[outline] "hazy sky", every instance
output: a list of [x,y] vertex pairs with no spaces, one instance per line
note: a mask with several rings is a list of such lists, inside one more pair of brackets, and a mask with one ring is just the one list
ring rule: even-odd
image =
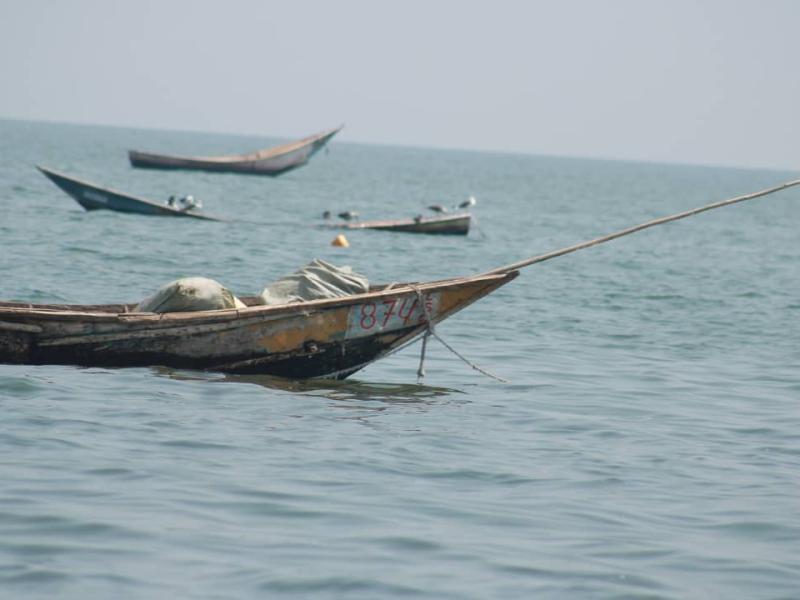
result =
[[179,0],[0,0],[0,117],[298,137],[345,122],[338,140],[659,161],[800,169],[800,0],[676,0],[428,1]]

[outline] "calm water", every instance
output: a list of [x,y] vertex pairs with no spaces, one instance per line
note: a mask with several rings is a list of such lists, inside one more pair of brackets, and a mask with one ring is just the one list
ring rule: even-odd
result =
[[[800,242],[800,192],[791,191],[655,229],[525,270],[519,279],[444,323],[438,331],[458,351],[511,383],[485,378],[432,341],[424,385],[415,384],[419,344],[373,365],[344,382],[294,382],[153,368],[108,370],[69,366],[0,366],[0,598],[670,598],[800,598]],[[653,218],[793,179],[797,174],[354,145],[335,141],[307,167],[277,179],[215,174],[135,171],[127,163],[126,148],[190,154],[219,154],[261,148],[277,139],[0,121],[0,298],[36,301],[87,302],[137,301],[177,276],[206,275],[245,295],[316,257],[352,266],[376,281],[421,280],[474,273]],[[323,210],[359,210],[364,218],[413,216],[432,203],[452,204],[475,194],[479,232],[464,239],[353,231],[349,250],[330,247],[332,234],[312,227]],[[203,200],[207,211],[236,221],[210,223],[84,211],[33,168],[38,163],[155,200],[189,192]]]

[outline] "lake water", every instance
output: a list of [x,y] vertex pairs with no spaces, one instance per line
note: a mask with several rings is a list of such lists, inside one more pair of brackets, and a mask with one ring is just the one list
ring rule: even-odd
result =
[[[153,368],[122,369],[0,365],[0,598],[394,598],[471,599],[506,598],[793,599],[800,595],[800,191],[792,190],[650,230],[524,270],[517,280],[443,323],[437,332],[462,355],[509,382],[487,379],[432,340],[424,383],[416,384],[419,343],[376,363],[343,382],[298,382]],[[794,179],[795,173],[695,167],[333,143],[306,167],[278,178],[134,170],[127,163],[127,148],[189,155],[237,153],[271,145],[279,140],[254,137],[0,121],[0,298],[18,300],[87,303],[137,301],[172,279],[192,275],[212,277],[244,296],[316,257],[351,266],[378,282],[434,279],[479,272],[661,216]],[[465,238],[352,231],[349,249],[331,247],[332,232],[315,228],[323,211],[359,210],[363,218],[411,217],[432,203],[455,204],[474,194],[478,229]],[[36,163],[156,201],[190,192],[225,224],[85,211],[33,168]]]

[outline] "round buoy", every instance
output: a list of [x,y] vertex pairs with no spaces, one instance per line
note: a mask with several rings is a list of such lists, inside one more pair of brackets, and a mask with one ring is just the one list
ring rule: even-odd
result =
[[343,234],[339,234],[334,239],[331,244],[334,246],[347,248],[349,246],[349,242]]

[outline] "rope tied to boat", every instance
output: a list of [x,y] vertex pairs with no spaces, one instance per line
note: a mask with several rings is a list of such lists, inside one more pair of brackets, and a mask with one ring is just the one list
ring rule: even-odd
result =
[[509,383],[509,381],[502,378],[477,365],[468,359],[456,350],[441,337],[438,334],[435,329],[433,320],[421,290],[414,285],[410,285],[416,295],[425,317],[426,330],[423,336],[419,367],[417,373],[418,383],[421,383],[425,375],[424,363],[426,354],[428,338],[431,336],[437,339],[440,343],[457,357],[473,369],[486,376],[503,383]]

